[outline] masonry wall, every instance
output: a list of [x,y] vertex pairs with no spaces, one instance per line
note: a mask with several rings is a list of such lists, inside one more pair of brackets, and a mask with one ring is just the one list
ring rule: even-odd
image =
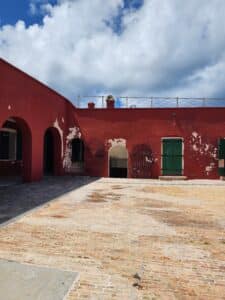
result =
[[[95,176],[108,176],[108,150],[112,144],[119,143],[125,143],[129,153],[128,172],[128,177],[134,177],[157,178],[161,175],[161,139],[164,137],[180,137],[184,139],[184,175],[190,178],[219,178],[218,171],[218,139],[225,137],[225,108],[177,108],[173,109],[163,108],[158,109],[76,109],[74,114],[81,129],[82,136],[86,145],[86,170],[88,174]],[[146,154],[149,153],[145,159],[146,163],[144,165],[145,171],[137,170],[138,162],[134,161],[139,159],[143,161],[143,156],[133,155],[136,150],[142,151]]]
[[[66,142],[66,137],[69,133],[69,128],[75,127],[75,122],[72,112],[74,107],[68,100],[21,71],[1,59],[0,60],[0,127],[2,127],[5,121],[10,118],[15,119],[20,128],[23,132],[24,146],[23,177],[25,181],[31,181],[40,180],[43,176],[43,147],[45,131],[49,128],[56,128],[61,143],[59,149],[55,149],[61,153],[58,155],[61,159],[56,162],[56,168],[55,175],[62,175],[65,173],[63,165],[63,161]],[[10,170],[6,170],[7,166],[7,162],[3,162],[5,171],[1,173],[10,173]],[[10,169],[11,161],[8,166]]]
[[[47,129],[51,127],[57,141],[55,149],[55,175],[74,174],[80,174],[94,176],[108,176],[109,172],[108,150],[114,145],[122,145],[126,147],[129,155],[128,164],[128,177],[141,178],[158,178],[161,174],[161,138],[166,137],[179,137],[184,139],[184,175],[190,178],[219,178],[218,171],[218,138],[225,138],[225,108],[188,108],[116,109],[112,108],[104,109],[77,109],[66,99],[60,95],[26,74],[0,59],[0,128],[8,118],[13,118],[23,133],[24,141],[23,160],[22,165],[15,161],[16,170],[23,169],[23,181],[31,181],[40,180],[43,176],[43,156],[44,136]],[[71,162],[71,140],[76,137],[84,140],[85,150],[85,156],[84,169],[79,171],[76,165]],[[12,169],[12,162],[0,162],[0,175],[9,173]]]

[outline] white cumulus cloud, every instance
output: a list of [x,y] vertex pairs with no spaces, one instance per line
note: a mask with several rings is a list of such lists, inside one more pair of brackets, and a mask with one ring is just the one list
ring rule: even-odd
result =
[[[138,10],[132,9],[121,11],[124,5],[123,0],[61,0],[54,6],[46,1],[42,2],[43,23],[27,27],[23,20],[19,20],[15,26],[7,25],[0,27],[0,56],[57,90],[72,100],[79,94],[105,94],[109,93],[119,95],[150,95],[211,97],[215,96],[224,97],[225,67],[225,20],[224,16],[225,4],[224,0],[191,0],[187,1],[173,0],[145,0],[143,4]],[[36,1],[32,1],[30,8],[33,13],[37,13]],[[122,29],[119,33],[115,31],[117,21],[122,23],[118,25]]]

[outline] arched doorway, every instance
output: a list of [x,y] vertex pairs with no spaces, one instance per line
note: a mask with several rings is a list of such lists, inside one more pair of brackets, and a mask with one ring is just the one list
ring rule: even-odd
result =
[[43,161],[43,169],[44,175],[48,176],[51,175],[60,175],[61,171],[61,163],[62,158],[61,157],[61,141],[59,133],[57,129],[52,127],[50,127],[45,131],[44,140]]
[[26,121],[20,118],[16,117],[10,117],[5,121],[0,129],[0,174],[1,180],[16,181],[21,180],[25,182],[31,181],[31,131]]
[[111,148],[110,147],[109,154],[109,175],[110,177],[123,178],[127,178],[128,174],[128,152],[125,146],[119,145],[118,145]]

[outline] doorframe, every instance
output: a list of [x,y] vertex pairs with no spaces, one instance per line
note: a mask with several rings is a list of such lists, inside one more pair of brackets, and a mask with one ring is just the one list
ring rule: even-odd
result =
[[182,170],[181,170],[182,172],[180,176],[183,176],[184,174],[184,138],[182,137],[162,137],[161,140],[161,168],[160,172],[161,176],[165,176],[163,174],[163,141],[166,140],[181,140],[182,142]]

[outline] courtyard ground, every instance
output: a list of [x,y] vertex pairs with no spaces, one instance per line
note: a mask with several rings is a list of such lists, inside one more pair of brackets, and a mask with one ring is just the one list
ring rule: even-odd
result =
[[66,299],[119,299],[123,300],[130,299],[225,299],[225,182],[217,181],[162,182],[155,180],[77,178],[73,177],[47,179],[39,183],[0,187],[0,259],[28,264],[32,267],[36,266],[78,272],[79,278],[69,291]]

